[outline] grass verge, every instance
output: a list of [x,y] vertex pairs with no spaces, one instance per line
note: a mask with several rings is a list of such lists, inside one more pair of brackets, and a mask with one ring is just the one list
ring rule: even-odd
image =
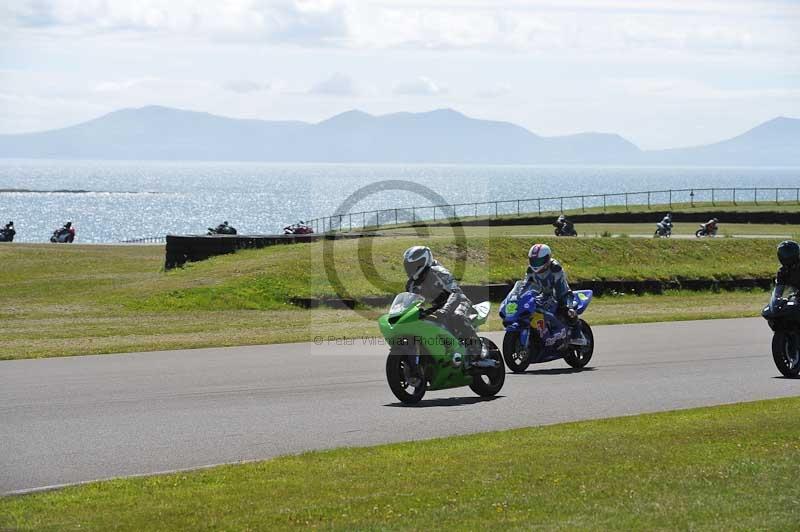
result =
[[357,449],[340,449],[188,473],[102,482],[45,493],[0,499],[0,528],[12,530],[265,530],[300,528],[351,529],[579,529],[634,530],[675,529],[710,530],[796,529],[800,515],[800,398],[775,400],[524,429]]

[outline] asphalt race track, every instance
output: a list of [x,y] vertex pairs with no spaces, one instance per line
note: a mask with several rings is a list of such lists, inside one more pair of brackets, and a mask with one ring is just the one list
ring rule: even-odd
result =
[[[781,379],[770,357],[770,331],[761,318],[595,327],[596,351],[589,369],[574,373],[561,361],[533,367],[524,375],[509,374],[500,397],[481,401],[466,387],[430,393],[418,407],[399,407],[384,379],[385,346],[356,341],[356,345],[293,344],[0,362],[0,494],[111,477],[162,472],[340,446],[364,445],[760,399],[800,395],[800,380]],[[499,345],[502,333],[489,334]]]

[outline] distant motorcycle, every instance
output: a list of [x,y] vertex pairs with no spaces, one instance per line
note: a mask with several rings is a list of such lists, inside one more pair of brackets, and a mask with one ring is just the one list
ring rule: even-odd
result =
[[[500,316],[506,331],[503,342],[503,357],[509,369],[516,373],[523,373],[530,364],[547,362],[563,358],[567,364],[574,368],[582,368],[591,360],[594,348],[594,338],[590,325],[581,319],[578,323],[582,336],[579,340],[571,338],[570,329],[557,315],[558,303],[550,298],[545,298],[529,287],[522,281],[518,281],[502,303],[500,309]],[[593,294],[591,289],[573,292],[574,301],[572,307],[579,316],[589,307]]]
[[718,226],[716,221],[700,224],[699,229],[695,233],[696,238],[706,237],[716,237],[718,230]]
[[670,238],[672,231],[672,225],[665,224],[664,222],[660,222],[656,224],[656,229],[654,234],[654,238]]
[[215,228],[208,228],[207,235],[237,235],[237,229],[225,222],[219,225]]
[[284,234],[289,235],[298,235],[313,234],[314,232],[313,228],[304,221],[299,221],[299,222],[285,227],[283,228]]
[[15,228],[12,227],[8,228],[0,228],[0,242],[13,242],[16,233]]
[[56,230],[50,238],[50,243],[70,243],[74,242],[76,232],[74,227],[67,228],[63,227]]
[[797,288],[793,286],[788,297],[777,297],[777,292],[773,291],[769,304],[762,311],[762,315],[767,321],[769,326],[774,332],[771,348],[774,362],[780,373],[787,377],[796,378],[800,375],[800,303]]
[[576,237],[578,234],[574,227],[573,223],[567,220],[562,216],[557,221],[552,224],[555,228],[554,234],[558,237],[563,236],[572,236]]

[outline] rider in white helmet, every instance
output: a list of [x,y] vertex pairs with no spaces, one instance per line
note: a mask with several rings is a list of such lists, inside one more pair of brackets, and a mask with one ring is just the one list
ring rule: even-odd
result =
[[427,316],[444,325],[465,343],[469,354],[479,355],[481,350],[481,342],[469,318],[472,311],[472,304],[462,291],[455,278],[447,269],[434,259],[430,248],[423,246],[413,246],[404,252],[403,260],[408,279],[406,287],[406,291],[422,295],[431,305],[431,309],[427,312]]
[[580,330],[574,326],[578,324],[578,318],[573,308],[573,295],[568,283],[566,274],[558,261],[552,258],[551,248],[545,244],[534,244],[528,252],[529,264],[527,270],[526,283],[539,293],[545,296],[553,298],[559,305],[558,312],[571,328],[572,337],[581,335]]

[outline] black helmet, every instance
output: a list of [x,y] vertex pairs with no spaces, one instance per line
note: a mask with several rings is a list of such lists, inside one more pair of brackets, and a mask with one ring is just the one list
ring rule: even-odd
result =
[[798,264],[800,261],[800,245],[796,242],[791,240],[787,240],[782,242],[778,245],[777,252],[778,259],[783,266],[788,267]]
[[72,223],[73,222],[70,221],[66,222],[65,226],[66,228],[70,228],[72,224]]

